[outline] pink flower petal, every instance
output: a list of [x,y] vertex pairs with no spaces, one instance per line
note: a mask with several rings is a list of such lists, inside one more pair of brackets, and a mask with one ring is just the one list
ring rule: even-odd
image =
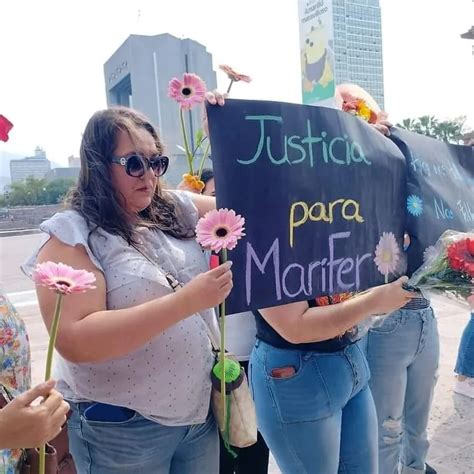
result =
[[[197,74],[185,73],[181,82],[178,78],[174,78],[169,82],[168,91],[169,97],[177,101],[183,110],[191,109],[195,105],[204,101],[207,89],[205,83]],[[183,94],[183,89],[188,89],[188,94]]]
[[54,291],[67,295],[67,294],[83,292],[96,287],[92,285],[96,280],[95,275],[89,271],[75,269],[62,263],[57,263],[48,261],[38,264],[33,271],[33,279],[37,285],[45,286]]
[[[236,214],[235,211],[226,209],[210,210],[203,218],[198,221],[196,228],[196,238],[198,242],[206,248],[211,248],[215,253],[219,252],[223,249],[227,249],[231,250],[236,247],[238,241],[243,235],[243,226],[245,221],[241,216]],[[221,237],[217,236],[215,232],[220,226],[230,230],[225,236]]]

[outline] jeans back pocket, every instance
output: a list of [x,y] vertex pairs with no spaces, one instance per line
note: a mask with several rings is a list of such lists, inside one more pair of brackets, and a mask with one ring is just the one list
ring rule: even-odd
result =
[[[280,355],[268,353],[266,363],[267,381],[270,392],[282,423],[296,423],[314,421],[325,418],[331,415],[331,411],[328,392],[323,378],[316,363],[311,357],[306,358],[298,351],[284,351],[289,353],[284,358]],[[289,377],[281,378],[271,376],[273,368],[294,367],[295,373]]]
[[401,314],[398,310],[397,312],[391,314],[384,319],[381,323],[374,326],[369,330],[369,334],[390,334],[395,332],[401,323]]

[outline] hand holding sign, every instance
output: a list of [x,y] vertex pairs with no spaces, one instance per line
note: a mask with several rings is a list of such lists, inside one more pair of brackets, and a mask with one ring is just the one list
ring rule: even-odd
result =
[[[309,299],[317,295],[362,290],[402,273],[401,249],[404,226],[404,159],[396,146],[362,121],[343,112],[321,108],[268,102],[228,100],[223,108],[208,107],[219,207],[229,207],[247,217],[247,234],[242,245],[232,252],[236,275],[240,275],[229,298],[229,311],[235,312]],[[397,247],[388,263],[386,247],[375,264],[375,250],[384,233],[391,235]]]

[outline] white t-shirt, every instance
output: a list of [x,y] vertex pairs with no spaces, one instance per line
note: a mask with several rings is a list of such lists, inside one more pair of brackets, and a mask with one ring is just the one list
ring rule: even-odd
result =
[[249,360],[252,349],[255,343],[256,327],[254,316],[251,312],[244,312],[226,316],[225,320],[226,324],[226,349],[234,354],[238,360],[243,361]]

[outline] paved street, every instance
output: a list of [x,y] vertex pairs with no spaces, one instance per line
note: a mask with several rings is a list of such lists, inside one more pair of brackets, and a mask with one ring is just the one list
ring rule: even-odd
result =
[[[429,427],[431,442],[429,461],[437,469],[439,474],[474,474],[474,401],[454,394],[452,390],[454,379],[453,372],[460,336],[468,318],[468,312],[437,298],[433,303],[438,317],[441,342],[441,359],[438,382]],[[29,331],[32,350],[34,382],[41,381],[47,344],[47,336],[38,309],[32,283],[20,272],[19,265],[30,254],[33,247],[39,239],[39,235],[29,235],[17,237],[6,237],[0,238],[1,283],[25,320]],[[280,472],[272,461],[271,474]]]

